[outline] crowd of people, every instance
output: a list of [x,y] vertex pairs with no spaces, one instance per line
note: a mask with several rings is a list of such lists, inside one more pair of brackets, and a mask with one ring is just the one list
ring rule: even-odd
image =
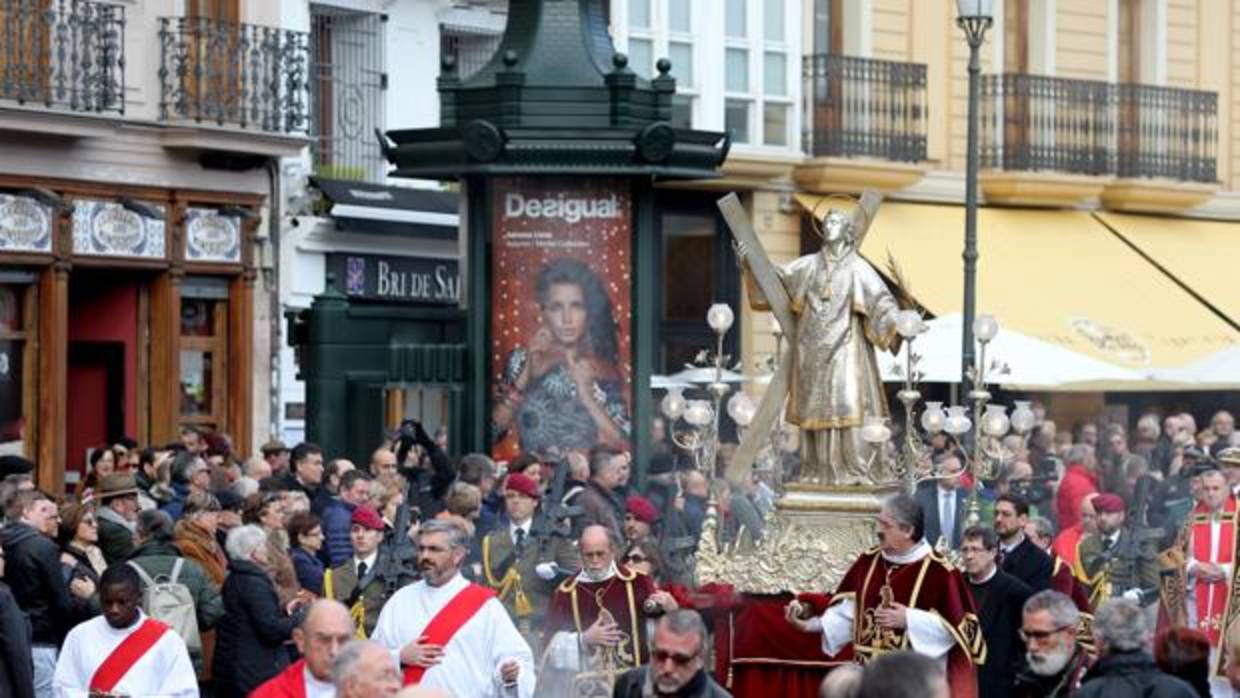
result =
[[[408,421],[360,465],[309,444],[268,443],[252,459],[233,452],[227,436],[185,427],[178,442],[145,449],[128,439],[92,450],[85,478],[60,499],[34,487],[33,464],[17,456],[0,456],[0,550],[0,695],[50,695],[388,696],[407,685],[449,696],[727,696],[711,677],[711,611],[697,592],[694,556],[711,505],[718,515],[717,542],[734,549],[759,545],[782,482],[796,478],[796,453],[791,447],[764,462],[777,466],[735,482],[691,468],[655,425],[656,446],[640,488],[628,453],[603,447],[554,458],[525,453],[504,464],[478,453],[451,458],[444,435]],[[1240,607],[1231,610],[1240,454],[1232,415],[1219,411],[1204,430],[1187,414],[1141,418],[1131,436],[1119,425],[1084,424],[1062,431],[1043,415],[1029,438],[1009,436],[985,449],[995,466],[994,479],[975,481],[965,454],[944,433],[930,437],[926,451],[934,476],[886,502],[876,524],[880,547],[861,556],[838,590],[790,603],[787,620],[803,632],[821,633],[827,655],[849,648],[862,664],[832,670],[821,688],[824,696],[918,696],[952,688],[964,667],[982,697],[1108,695],[1127,685],[1148,686],[1151,696],[1230,695],[1231,654],[1240,652]],[[902,573],[924,562],[935,567],[915,577]],[[876,569],[888,580],[880,587],[868,584]],[[719,473],[731,453],[722,447]],[[874,637],[855,634],[868,623]]]

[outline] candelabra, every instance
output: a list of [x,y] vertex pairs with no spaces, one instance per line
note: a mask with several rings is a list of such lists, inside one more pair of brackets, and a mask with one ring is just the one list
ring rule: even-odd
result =
[[[713,476],[716,472],[719,444],[720,422],[724,399],[731,390],[723,376],[730,357],[723,352],[723,342],[735,319],[734,313],[728,305],[720,303],[710,306],[707,315],[707,323],[715,334],[716,342],[713,354],[705,349],[698,357],[698,363],[714,368],[713,379],[704,386],[711,400],[686,399],[681,388],[669,388],[660,405],[661,411],[668,421],[668,432],[674,444],[693,456],[695,467]],[[739,391],[728,400],[726,408],[730,417],[741,427],[747,426],[752,420],[757,408],[743,391]],[[679,421],[684,421],[686,427],[677,428]]]

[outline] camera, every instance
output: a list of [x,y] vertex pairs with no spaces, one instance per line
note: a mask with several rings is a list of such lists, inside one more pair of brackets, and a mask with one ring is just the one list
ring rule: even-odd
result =
[[1010,491],[1023,499],[1031,505],[1035,505],[1050,500],[1052,496],[1050,485],[1053,480],[1053,476],[1036,476],[1029,479],[1014,480],[1010,482]]

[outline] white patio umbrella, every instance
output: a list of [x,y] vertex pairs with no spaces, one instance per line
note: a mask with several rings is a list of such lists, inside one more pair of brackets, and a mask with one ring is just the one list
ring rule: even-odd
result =
[[1181,367],[1156,371],[1152,375],[1154,379],[1178,383],[1183,383],[1187,389],[1240,389],[1240,345],[1229,347],[1187,364]]
[[[1007,373],[992,371],[988,376],[989,383],[1030,389],[1081,388],[1093,384],[1132,382],[1134,387],[1150,378],[1145,374],[1096,359],[1000,326],[999,332],[987,347],[987,363],[997,360],[1008,367]],[[922,381],[955,383],[961,381],[961,359],[962,319],[960,314],[954,313],[927,322],[928,329],[916,338],[913,351],[921,358],[916,369],[923,374]],[[897,356],[878,351],[878,363],[884,382],[903,382],[907,348],[906,342]]]

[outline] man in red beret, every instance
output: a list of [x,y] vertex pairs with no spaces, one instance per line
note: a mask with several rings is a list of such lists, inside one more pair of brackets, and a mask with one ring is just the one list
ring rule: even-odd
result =
[[[1093,506],[1097,515],[1097,532],[1082,539],[1078,549],[1078,576],[1084,580],[1090,590],[1090,604],[1095,610],[1107,599],[1121,596],[1145,606],[1158,600],[1159,566],[1154,537],[1149,538],[1124,526],[1126,514],[1126,502],[1118,495],[1104,492],[1093,499]],[[1135,535],[1135,540],[1128,540]]]
[[[499,599],[512,618],[518,630],[530,645],[536,657],[541,655],[541,629],[550,599],[556,587],[555,567],[571,572],[579,566],[579,558],[571,540],[559,534],[541,512],[539,505],[542,493],[538,481],[521,472],[511,472],[505,480],[504,488],[505,518],[482,539],[483,583],[496,590]],[[551,573],[540,576],[539,568]]]
[[371,507],[362,505],[355,508],[351,516],[350,538],[353,550],[353,556],[329,570],[324,577],[324,596],[339,601],[349,608],[358,630],[358,638],[369,637],[388,598],[398,589],[416,579],[414,571],[398,563],[387,550],[381,547],[385,532],[385,525],[381,516]]
[[623,527],[629,546],[645,541],[651,536],[653,529],[659,518],[659,513],[651,501],[640,495],[630,495],[626,501],[626,512]]

